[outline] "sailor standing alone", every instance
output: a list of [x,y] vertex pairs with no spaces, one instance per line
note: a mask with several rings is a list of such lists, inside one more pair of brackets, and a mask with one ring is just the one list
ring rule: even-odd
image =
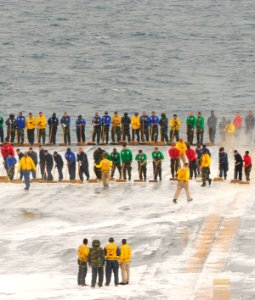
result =
[[176,192],[174,196],[173,202],[177,204],[177,200],[182,189],[184,188],[186,194],[187,200],[187,201],[191,201],[193,200],[190,195],[189,190],[189,180],[190,176],[189,171],[189,164],[187,163],[185,163],[183,168],[179,169],[177,172],[177,178],[178,182]]

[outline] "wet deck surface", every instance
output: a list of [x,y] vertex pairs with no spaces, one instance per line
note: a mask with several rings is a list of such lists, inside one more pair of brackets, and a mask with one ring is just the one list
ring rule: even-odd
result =
[[[253,197],[255,189],[253,181],[251,185],[234,185],[227,182],[215,182],[211,187],[201,188],[199,183],[193,180],[189,185],[194,201],[188,204],[183,193],[176,206],[171,202],[177,184],[168,180],[167,160],[164,166],[164,179],[162,183],[120,184],[111,182],[109,190],[105,191],[100,184],[68,185],[34,183],[28,193],[23,190],[23,185],[13,184],[1,184],[0,201],[1,205],[0,240],[1,251],[0,258],[0,299],[85,299],[111,299],[186,299],[222,299],[255,299],[254,251],[254,239],[255,207]],[[127,238],[134,250],[131,266],[131,281],[129,286],[103,288],[94,290],[87,287],[83,290],[76,287],[76,249],[83,237],[88,237],[90,244],[93,239],[99,238],[104,246],[111,235],[119,244],[122,238]],[[90,283],[90,270],[86,281]]]

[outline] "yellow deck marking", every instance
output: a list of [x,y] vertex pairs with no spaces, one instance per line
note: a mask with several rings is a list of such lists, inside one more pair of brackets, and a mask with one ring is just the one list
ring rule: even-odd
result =
[[219,216],[215,215],[209,215],[205,220],[203,225],[197,237],[194,247],[194,251],[191,256],[187,261],[184,267],[184,272],[193,273],[199,273],[203,267],[206,260],[210,252],[213,243],[215,239],[216,233],[220,225],[221,219]]
[[[213,294],[213,300],[227,300],[231,299],[230,294],[230,284],[228,279],[214,278],[214,274],[220,273],[224,267],[225,260],[230,249],[237,229],[240,221],[240,217],[221,217],[217,215],[211,215],[206,218],[194,244],[194,248],[184,267],[183,271],[189,273],[198,273],[198,278],[203,269],[206,269],[205,275],[202,276],[201,280],[207,284],[201,284],[201,288],[199,288],[194,292],[193,300],[203,300],[212,299]],[[231,208],[233,212],[236,208],[232,202]]]
[[229,279],[223,278],[217,278],[213,280],[213,300],[229,300],[231,299],[230,290],[230,284]]

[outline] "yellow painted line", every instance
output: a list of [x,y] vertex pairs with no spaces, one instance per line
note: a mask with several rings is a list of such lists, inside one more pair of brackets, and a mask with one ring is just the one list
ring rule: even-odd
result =
[[[206,272],[212,275],[214,273],[220,273],[224,267],[225,261],[228,253],[231,248],[240,220],[240,217],[228,217],[224,219],[223,223],[220,227],[218,234],[212,246],[211,252],[206,263]],[[206,293],[208,296],[213,294],[213,300],[227,300],[231,299],[230,290],[230,284],[228,278],[215,278],[211,284],[209,281],[207,287],[197,290],[195,294],[194,300],[202,299]],[[217,260],[211,257],[217,256]],[[205,280],[210,280],[210,275],[209,277]],[[203,299],[208,299],[207,297]]]
[[225,278],[215,278],[213,282],[213,300],[230,300],[231,298],[230,288],[230,284],[229,279]]
[[194,251],[189,259],[187,260],[183,269],[184,272],[192,273],[196,273],[200,272],[203,267],[206,260],[210,252],[210,250],[215,240],[216,233],[219,227],[221,222],[221,218],[217,215],[212,214],[214,215],[210,215],[205,219],[201,229],[199,233],[198,234],[194,247]]
[[[240,221],[240,217],[227,217],[223,218],[217,214],[212,214],[205,219],[201,229],[198,234],[194,243],[193,250],[190,256],[187,260],[182,270],[184,273],[197,273],[198,280],[202,280],[201,288],[199,288],[195,291],[192,300],[203,300],[212,299],[213,294],[213,300],[230,300],[230,285],[228,280],[215,279],[213,283],[213,274],[220,273],[224,267],[226,257],[230,249]],[[232,203],[230,210],[233,211],[235,210],[234,206]],[[201,273],[205,268],[205,274]],[[198,277],[202,274],[200,278]]]

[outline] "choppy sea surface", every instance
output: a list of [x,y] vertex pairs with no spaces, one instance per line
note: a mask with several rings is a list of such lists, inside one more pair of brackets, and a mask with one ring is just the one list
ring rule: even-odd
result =
[[149,0],[130,1],[116,0],[67,0],[42,1],[26,0],[0,1],[0,109],[4,115],[22,110],[27,114],[30,110],[36,115],[41,110],[49,117],[54,110],[60,117],[65,109],[74,118],[80,113],[90,121],[95,112],[103,113],[107,109],[111,113],[117,109],[120,113],[148,110],[155,110],[158,114],[164,111],[169,116],[176,112],[184,119],[189,110],[202,111],[206,117],[213,108],[218,116],[227,115],[231,116],[238,110],[245,116],[249,109],[254,109],[255,82],[254,78],[255,66],[254,50],[255,46],[255,2],[251,0],[198,0],[194,1],[182,0],[155,1]]

